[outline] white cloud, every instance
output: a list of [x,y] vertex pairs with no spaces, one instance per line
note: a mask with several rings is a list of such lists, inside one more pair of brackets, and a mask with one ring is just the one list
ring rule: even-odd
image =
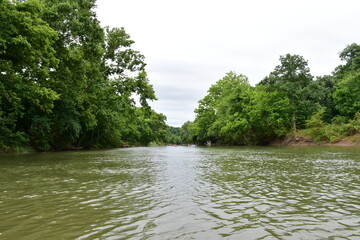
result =
[[272,71],[278,63],[279,56],[288,53],[303,55],[308,61],[313,75],[320,75],[329,74],[340,62],[337,54],[348,44],[358,41],[360,37],[358,18],[360,14],[360,0],[305,0],[301,1],[287,0],[255,0],[251,1],[235,0],[184,0],[180,1],[158,0],[127,0],[121,1],[97,0],[97,15],[102,24],[114,27],[124,27],[135,41],[134,48],[138,50],[145,55],[149,77],[159,99],[156,103],[152,104],[156,111],[161,112],[168,116],[168,124],[179,126],[187,120],[193,120],[194,116],[193,110],[197,105],[197,101],[204,97],[209,87],[231,70],[248,76],[251,84],[255,84]]

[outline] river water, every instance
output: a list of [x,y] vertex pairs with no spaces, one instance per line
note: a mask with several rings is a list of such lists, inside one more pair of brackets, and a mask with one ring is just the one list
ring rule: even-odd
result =
[[0,239],[208,239],[360,239],[360,149],[348,147],[286,147],[282,148],[262,147],[148,147],[93,151],[0,155]]

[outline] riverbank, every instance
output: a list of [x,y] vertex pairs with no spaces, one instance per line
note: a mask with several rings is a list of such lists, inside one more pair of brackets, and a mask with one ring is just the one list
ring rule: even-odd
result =
[[[270,146],[329,146],[360,146],[360,133],[350,136],[346,136],[335,142],[317,142],[312,139],[308,136],[300,133],[295,136],[294,135],[286,137],[285,139],[280,140],[276,140],[268,144]],[[7,151],[0,151],[0,154],[13,153],[19,153],[40,152],[31,147],[27,146],[23,146],[18,148]],[[162,144],[152,142],[147,147],[166,146],[178,146],[173,144]],[[87,149],[74,149],[60,150],[63,151],[72,151],[89,150],[108,149],[106,148],[91,148]],[[125,144],[118,148],[144,147],[147,145],[135,145]],[[224,146],[220,144],[212,144],[212,146]],[[187,144],[182,146],[188,146]],[[195,146],[194,144],[190,146]]]
[[281,141],[277,140],[271,143],[270,146],[360,146],[360,134],[355,134],[357,135],[343,137],[335,142],[316,142],[312,139],[305,135],[297,136],[290,136]]

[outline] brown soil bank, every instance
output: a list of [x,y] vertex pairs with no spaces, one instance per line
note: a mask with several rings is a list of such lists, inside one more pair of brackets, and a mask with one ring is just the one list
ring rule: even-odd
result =
[[271,145],[276,146],[360,146],[360,141],[359,143],[360,135],[360,134],[358,134],[350,137],[346,137],[336,142],[330,143],[315,143],[314,141],[301,136],[291,136],[282,141],[277,141],[271,144]]

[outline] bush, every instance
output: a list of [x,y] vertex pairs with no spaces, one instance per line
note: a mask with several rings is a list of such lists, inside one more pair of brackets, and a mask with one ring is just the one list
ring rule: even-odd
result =
[[354,135],[360,131],[360,112],[356,113],[354,119],[347,121],[347,119],[341,116],[334,117],[331,124],[327,124],[322,120],[326,110],[322,109],[314,114],[311,119],[306,122],[306,126],[305,133],[312,139],[317,143],[331,142],[332,143],[339,141],[346,136],[350,136]]

